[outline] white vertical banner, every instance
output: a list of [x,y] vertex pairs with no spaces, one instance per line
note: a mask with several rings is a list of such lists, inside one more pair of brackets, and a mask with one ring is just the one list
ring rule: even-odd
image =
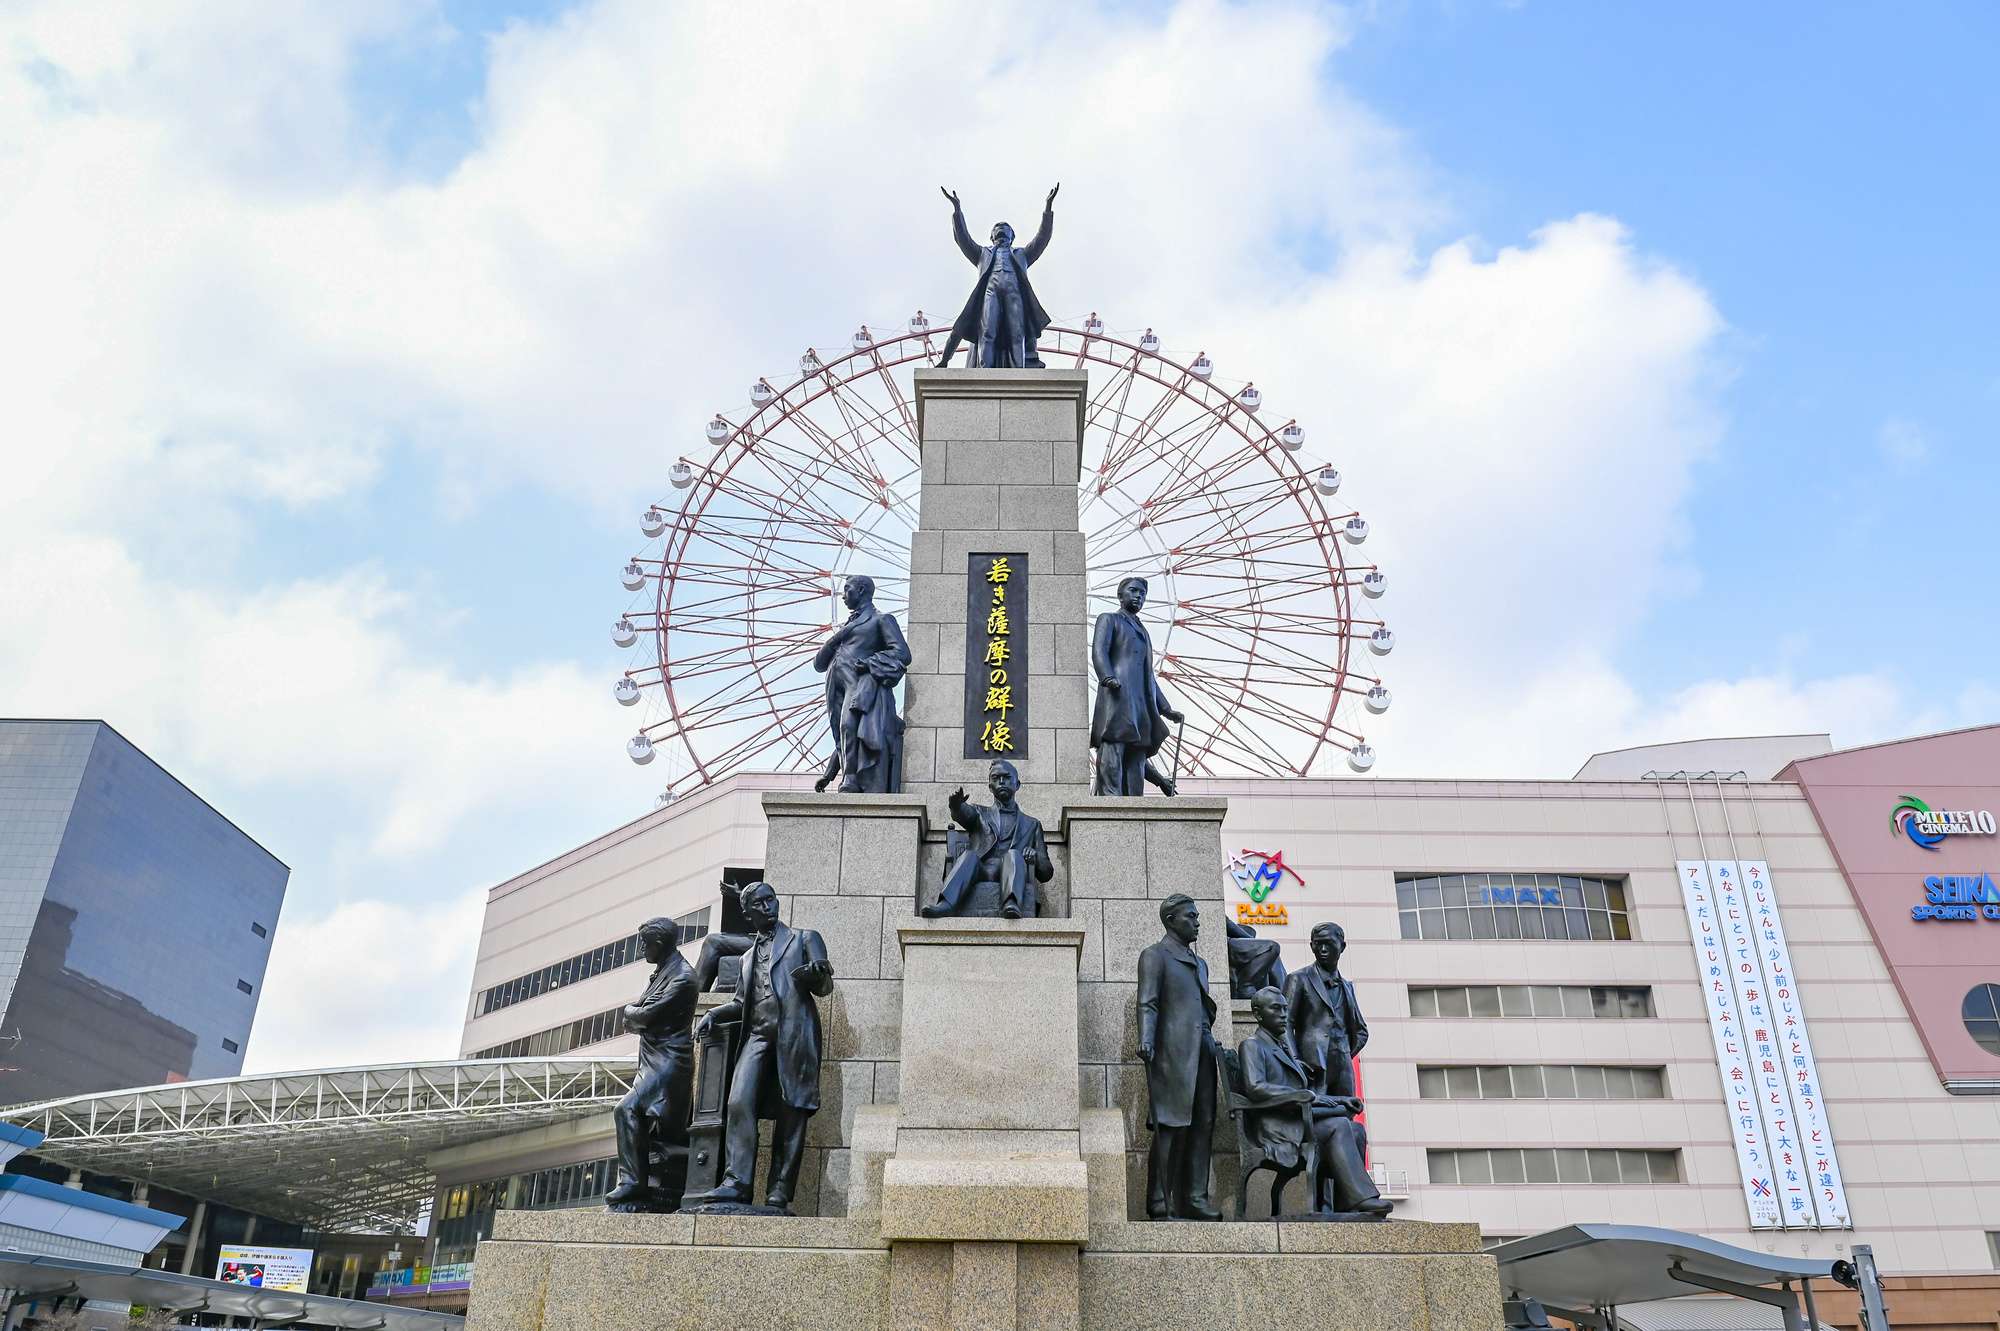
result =
[[1800,995],[1767,863],[1758,859],[1741,862],[1741,884],[1751,911],[1782,1060],[1797,1118],[1803,1159],[1809,1171],[1808,1185],[1820,1227],[1852,1229],[1851,1218]]
[[1751,1228],[1782,1228],[1784,1223],[1773,1160],[1768,1150],[1758,1087],[1752,1079],[1751,1064],[1722,928],[1725,923],[1704,862],[1680,860],[1676,866],[1692,936],[1699,980],[1723,1089]]
[[1721,920],[1720,930],[1750,1059],[1750,1077],[1757,1094],[1785,1227],[1811,1228],[1817,1225],[1808,1175],[1802,1159],[1799,1130],[1759,954],[1760,948],[1736,863],[1732,861],[1708,861],[1706,866]]

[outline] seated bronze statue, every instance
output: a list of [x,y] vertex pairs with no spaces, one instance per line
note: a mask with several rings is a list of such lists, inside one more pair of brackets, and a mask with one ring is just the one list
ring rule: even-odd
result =
[[[937,901],[922,908],[922,916],[997,914],[1004,918],[1035,918],[1039,906],[1037,884],[1048,882],[1055,872],[1041,823],[1016,805],[1019,773],[1011,761],[995,760],[989,768],[989,787],[995,802],[991,808],[969,801],[961,788],[947,798],[951,818],[966,834],[947,867],[942,891]],[[982,909],[982,897],[997,901],[997,908]]]
[[[1315,1091],[1305,1065],[1291,1047],[1287,1030],[1288,1004],[1283,991],[1266,987],[1251,998],[1259,1030],[1239,1044],[1236,1058],[1242,1088],[1232,1087],[1246,1152],[1237,1210],[1240,1218],[1250,1173],[1261,1163],[1278,1175],[1273,1185],[1273,1212],[1284,1182],[1302,1172],[1309,1178],[1311,1212],[1374,1220],[1386,1217],[1394,1205],[1381,1197],[1365,1167],[1366,1130],[1355,1118],[1362,1108],[1359,1098]],[[1262,1159],[1253,1163],[1252,1151]]]

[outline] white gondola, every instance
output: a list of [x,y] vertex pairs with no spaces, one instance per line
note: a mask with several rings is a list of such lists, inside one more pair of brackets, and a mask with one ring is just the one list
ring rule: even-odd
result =
[[913,333],[922,333],[928,331],[931,325],[929,320],[920,308],[911,318],[908,323],[909,331]]
[[770,402],[776,395],[776,391],[765,379],[761,378],[750,388],[750,399],[753,404],[760,407]]
[[729,438],[731,431],[731,426],[723,417],[718,414],[705,426],[705,434],[710,444],[720,446]]
[[1370,713],[1381,714],[1389,709],[1392,699],[1391,691],[1383,685],[1377,684],[1364,693],[1364,705]]
[[621,677],[614,684],[614,697],[618,703],[624,706],[632,706],[638,702],[641,694],[640,686],[629,677]]
[[851,341],[854,348],[858,350],[865,350],[873,344],[873,340],[866,325],[862,325],[852,336]]
[[815,350],[809,349],[800,359],[801,374],[812,375],[821,372],[824,368],[824,364],[817,355]]
[[1341,473],[1335,468],[1331,466],[1326,466],[1319,471],[1316,481],[1316,487],[1321,494],[1332,495],[1339,491],[1342,479]]
[[1386,593],[1386,575],[1378,570],[1372,570],[1363,576],[1360,585],[1364,595],[1371,599],[1380,599]]
[[1287,450],[1295,451],[1301,448],[1305,439],[1305,433],[1303,429],[1295,420],[1287,423],[1278,433],[1278,437],[1281,444]]
[[1160,349],[1161,343],[1160,339],[1149,326],[1143,333],[1138,344],[1141,350],[1148,354],[1156,354]]
[[636,591],[645,585],[646,578],[645,571],[635,559],[622,569],[621,582],[625,589],[629,591]]
[[1369,533],[1369,525],[1365,519],[1358,516],[1349,519],[1343,527],[1342,534],[1345,540],[1352,545],[1358,545],[1366,541]]
[[629,757],[635,764],[643,766],[652,762],[655,755],[654,745],[648,736],[642,733],[635,736],[627,742],[626,749]]
[[1254,383],[1248,383],[1239,392],[1236,399],[1239,405],[1247,412],[1255,413],[1261,405],[1263,395],[1261,391],[1255,387]]
[[1085,321],[1084,330],[1087,336],[1095,337],[1102,336],[1105,325],[1094,310]]
[[1374,630],[1369,637],[1369,650],[1377,655],[1386,656],[1393,650],[1395,643],[1394,633],[1386,627],[1381,627]]
[[1357,773],[1366,773],[1375,764],[1375,752],[1371,746],[1364,743],[1358,743],[1349,751],[1348,764]]
[[1214,363],[1203,350],[1197,357],[1190,367],[1190,371],[1195,377],[1205,380],[1212,376],[1214,369]]
[[641,525],[642,534],[650,539],[657,537],[664,531],[666,524],[666,517],[656,506],[648,509],[642,514]]
[[678,461],[670,467],[669,475],[670,483],[673,488],[683,490],[688,488],[692,485],[694,478],[694,471],[691,465],[683,461]]
[[611,633],[611,638],[615,645],[621,648],[631,647],[637,640],[638,632],[637,628],[628,617],[622,617],[614,623]]

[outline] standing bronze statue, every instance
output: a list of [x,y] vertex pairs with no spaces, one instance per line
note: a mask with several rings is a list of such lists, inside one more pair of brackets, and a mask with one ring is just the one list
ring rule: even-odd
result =
[[974,348],[969,368],[1043,368],[1035,343],[1051,321],[1035,294],[1027,272],[1049,245],[1053,228],[1053,202],[1060,188],[1059,184],[1049,191],[1037,235],[1024,247],[1016,248],[1014,230],[1007,222],[998,222],[991,228],[988,247],[975,244],[967,228],[957,193],[940,187],[953,206],[953,238],[964,255],[979,270],[975,285],[951,330],[937,366],[947,367],[961,342],[970,342]]
[[1209,1177],[1217,1092],[1216,1043],[1211,1029],[1218,1008],[1210,993],[1207,963],[1192,950],[1200,930],[1199,911],[1191,897],[1176,893],[1163,901],[1158,909],[1167,934],[1140,954],[1138,965],[1138,1058],[1146,1065],[1152,1140],[1148,1158],[1147,1213],[1150,1219],[1220,1220],[1220,1212],[1209,1204]]
[[[1119,610],[1098,615],[1093,634],[1090,657],[1098,682],[1089,741],[1096,751],[1095,795],[1143,796],[1149,760],[1165,744],[1167,721],[1182,722],[1185,717],[1166,700],[1158,685],[1149,634],[1138,617],[1147,597],[1148,581],[1137,576],[1125,578],[1118,586]],[[1155,771],[1155,782],[1172,795],[1171,781],[1161,781]]]
[[693,1063],[691,1029],[699,989],[695,973],[677,950],[678,927],[673,919],[655,918],[642,925],[637,933],[645,959],[655,967],[640,998],[621,1009],[624,1028],[639,1035],[638,1072],[631,1091],[614,1111],[620,1180],[605,1198],[608,1209],[628,1211],[671,1210],[678,1205],[680,1186],[672,1169],[663,1167],[658,1185],[653,1184],[653,1160],[687,1144],[690,1117]]
[[[1237,1059],[1242,1081],[1242,1126],[1245,1139],[1282,1178],[1302,1172],[1308,1175],[1312,1213],[1367,1219],[1382,1219],[1394,1208],[1381,1196],[1365,1166],[1366,1130],[1356,1119],[1362,1107],[1360,1099],[1313,1089],[1311,1073],[1291,1047],[1289,1005],[1282,991],[1266,986],[1250,999],[1259,1030],[1238,1045]],[[1242,1214],[1242,1193],[1239,1189],[1238,1214]]]
[[[1042,825],[1015,803],[1020,779],[1013,763],[1003,759],[990,764],[988,785],[995,802],[991,808],[970,802],[961,787],[948,796],[949,816],[965,831],[964,846],[949,863],[939,900],[920,911],[926,917],[995,913],[1004,918],[1034,917],[1038,912],[1037,884],[1049,881],[1054,871]],[[979,888],[990,884],[996,889],[997,905],[991,909],[978,909]]]
[[913,659],[895,616],[878,611],[873,604],[874,581],[863,574],[846,578],[842,596],[851,614],[819,648],[814,658],[815,670],[825,674],[828,718],[835,742],[834,752],[814,789],[822,791],[840,774],[842,793],[901,793],[903,725],[896,711],[894,691]]
[[1295,1051],[1313,1078],[1313,1087],[1333,1096],[1354,1096],[1355,1088],[1352,1061],[1367,1043],[1368,1031],[1351,983],[1339,974],[1338,965],[1345,948],[1344,930],[1338,923],[1324,922],[1314,925],[1309,936],[1315,964],[1290,973],[1284,980],[1283,991],[1289,1007],[1289,1027]]
[[833,972],[821,937],[815,930],[792,929],[778,921],[778,895],[768,882],[747,886],[740,900],[756,942],[745,955],[733,999],[703,1017],[698,1029],[705,1036],[712,1024],[741,1021],[744,1031],[729,1090],[726,1126],[726,1163],[722,1182],[701,1202],[749,1204],[755,1177],[759,1119],[774,1120],[765,1205],[787,1213],[796,1190],[808,1121],[820,1106],[821,1022],[815,998],[832,992]]

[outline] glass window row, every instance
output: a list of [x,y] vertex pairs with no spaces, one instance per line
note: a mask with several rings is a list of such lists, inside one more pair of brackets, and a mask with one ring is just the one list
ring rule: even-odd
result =
[[610,1039],[623,1032],[620,1006],[568,1023],[476,1051],[472,1058],[551,1057]]
[[1430,1099],[1665,1099],[1664,1069],[1658,1066],[1531,1064],[1527,1065],[1422,1066],[1418,1068],[1419,1097]]
[[1434,1184],[1511,1184],[1622,1185],[1681,1182],[1680,1151],[1674,1149],[1547,1148],[1428,1149],[1429,1179]]
[[1470,873],[1446,875],[1397,874],[1396,886],[1401,934],[1405,939],[1446,940],[1490,939],[1629,940],[1632,935],[1623,879],[1559,874]]
[[[477,1015],[484,1015],[644,959],[637,932],[626,937],[600,946],[480,992],[476,999]],[[705,907],[676,918],[677,944],[682,946],[706,936],[709,931],[709,908]]]
[[1410,1016],[1418,1018],[1573,1018],[1624,1019],[1652,1018],[1655,1014],[1651,988],[1642,986],[1510,985],[1464,985],[1456,986],[1409,986],[1408,993]]

